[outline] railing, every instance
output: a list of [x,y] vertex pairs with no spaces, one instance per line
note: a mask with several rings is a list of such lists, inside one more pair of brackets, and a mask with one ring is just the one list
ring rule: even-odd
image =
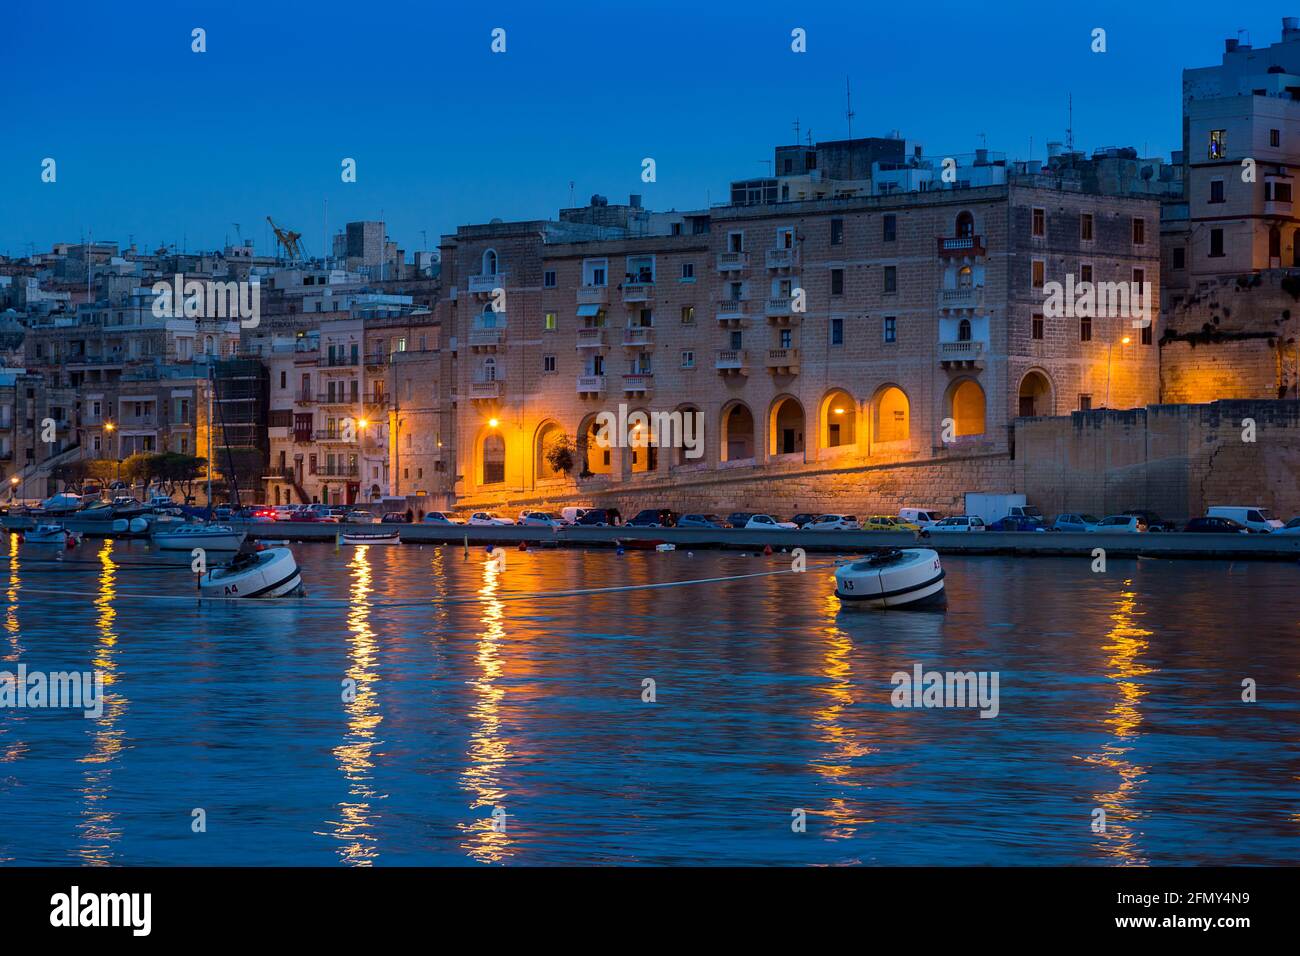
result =
[[296,443],[309,443],[313,441],[313,431],[309,429],[295,429],[293,433],[293,441]]
[[652,346],[654,342],[654,327],[643,326],[625,327],[623,335],[623,346],[628,347],[645,347]]
[[778,348],[768,350],[766,365],[770,368],[797,367],[799,363],[799,348]]
[[769,269],[784,268],[790,268],[798,264],[800,257],[799,247],[771,249],[766,252],[766,264]]
[[471,328],[468,338],[470,347],[490,347],[499,346],[504,339],[505,327],[497,328]]
[[583,285],[576,290],[576,300],[578,305],[594,305],[607,304],[609,297],[609,291],[608,286],[587,286]]
[[492,293],[495,289],[504,287],[505,273],[471,275],[468,279],[468,288],[471,293]]
[[316,473],[317,477],[332,478],[354,478],[358,476],[359,472],[359,465],[340,464],[330,465],[327,464],[318,468]]
[[576,348],[605,347],[605,329],[601,327],[588,327],[578,329],[576,333]]
[[381,367],[389,364],[389,356],[383,353],[372,353],[365,356],[364,362],[366,366],[375,367]]
[[629,283],[624,285],[622,292],[624,303],[647,302],[654,298],[654,285],[647,283]]
[[317,399],[316,393],[309,391],[306,392],[300,391],[295,394],[294,401],[298,404],[313,404]]
[[384,392],[371,392],[362,396],[362,403],[367,406],[385,407],[389,405],[391,400],[391,396]]
[[475,381],[470,384],[470,400],[492,399],[499,398],[501,394],[502,383],[500,379],[490,381]]
[[968,340],[966,341],[944,342],[939,343],[940,361],[972,361],[982,359],[984,345],[983,341]]
[[743,370],[749,366],[748,350],[717,350],[715,358],[715,368],[719,370]]
[[351,437],[345,437],[345,432],[340,429],[319,429],[314,432],[314,436],[317,441],[330,441],[356,443],[356,430],[354,429]]
[[985,256],[985,250],[982,236],[963,236],[961,237],[938,237],[938,251],[941,256]]
[[335,367],[358,367],[360,360],[358,355],[336,355],[331,356],[327,355],[320,357],[317,361],[317,366],[330,368]]
[[346,393],[322,393],[317,395],[317,403],[327,405],[355,405],[359,400],[359,395],[350,395]]
[[972,308],[977,307],[982,297],[982,286],[971,286],[962,288],[940,290],[940,308],[952,309],[961,308]]
[[623,387],[625,391],[632,392],[644,392],[653,389],[653,373],[630,373],[623,376]]
[[766,303],[766,314],[769,316],[787,316],[791,314],[792,308],[792,297],[773,297],[768,299]]
[[717,267],[718,271],[725,271],[742,270],[748,267],[748,255],[744,252],[725,252],[718,254],[717,261]]
[[606,375],[582,375],[577,377],[576,390],[579,393],[603,393],[606,389]]

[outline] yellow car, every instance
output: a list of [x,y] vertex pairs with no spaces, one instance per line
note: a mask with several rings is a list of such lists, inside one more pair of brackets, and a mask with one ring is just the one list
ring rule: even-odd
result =
[[906,531],[916,531],[920,530],[919,526],[913,523],[901,521],[895,517],[887,515],[877,515],[866,518],[862,524],[863,530],[876,531],[891,531],[895,532]]

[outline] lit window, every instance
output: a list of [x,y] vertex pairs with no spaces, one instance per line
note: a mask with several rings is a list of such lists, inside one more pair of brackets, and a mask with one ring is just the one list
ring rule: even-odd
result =
[[1209,138],[1208,155],[1210,159],[1222,159],[1226,157],[1226,129],[1210,130]]

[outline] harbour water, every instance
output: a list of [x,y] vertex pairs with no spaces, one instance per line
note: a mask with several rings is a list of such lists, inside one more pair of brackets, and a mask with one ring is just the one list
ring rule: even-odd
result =
[[[309,596],[273,603],[199,603],[188,563],[168,563],[140,542],[90,541],[58,561],[9,539],[0,580],[0,670],[102,672],[104,712],[24,708],[0,709],[0,864],[318,865],[845,864],[1289,864],[1300,858],[1300,566],[1287,563],[1115,560],[1095,574],[1088,558],[947,557],[947,613],[842,612],[832,595],[826,556],[810,556],[810,571],[649,590],[642,585],[783,570],[790,556],[712,552],[508,551],[501,571],[482,548],[295,544]],[[997,673],[1000,701],[993,720],[970,708],[894,708],[891,674],[922,669]],[[1257,701],[1242,701],[1244,679],[1255,681]],[[554,591],[633,588],[559,597]]]

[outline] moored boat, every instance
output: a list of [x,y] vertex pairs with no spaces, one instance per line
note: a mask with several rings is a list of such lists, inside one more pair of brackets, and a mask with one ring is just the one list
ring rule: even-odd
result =
[[292,551],[284,546],[254,551],[241,551],[230,564],[214,568],[201,577],[199,587],[200,595],[210,598],[273,598],[297,595],[302,589],[301,575]]
[[836,595],[844,608],[910,608],[943,606],[946,602],[944,587],[944,573],[937,552],[929,549],[884,549],[861,559],[840,565],[835,570]]
[[339,537],[341,543],[348,545],[390,545],[401,544],[400,532],[394,529],[390,530],[369,532],[340,532]]
[[177,526],[155,529],[152,538],[153,544],[162,550],[191,550],[195,547],[219,551],[238,551],[246,536],[246,532],[236,530],[229,525],[207,524],[186,524]]
[[49,544],[61,547],[71,547],[80,542],[79,536],[60,525],[54,524],[38,524],[35,528],[22,532],[22,542],[29,544]]

